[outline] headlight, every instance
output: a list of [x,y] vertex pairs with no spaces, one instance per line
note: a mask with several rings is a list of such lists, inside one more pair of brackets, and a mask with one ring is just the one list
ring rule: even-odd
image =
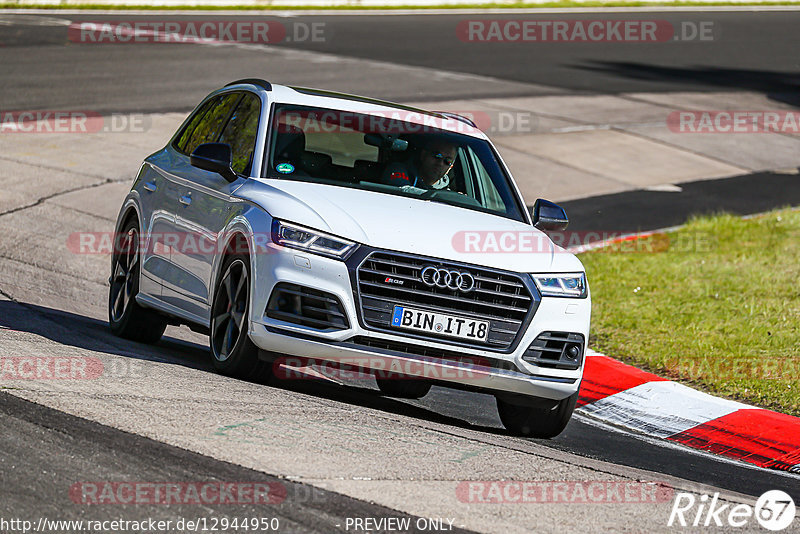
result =
[[357,247],[356,243],[315,230],[310,229],[294,224],[285,222],[275,219],[272,225],[272,240],[276,244],[342,260],[346,259]]
[[565,297],[580,298],[585,297],[587,293],[587,285],[584,272],[575,274],[532,274],[534,281],[542,296]]

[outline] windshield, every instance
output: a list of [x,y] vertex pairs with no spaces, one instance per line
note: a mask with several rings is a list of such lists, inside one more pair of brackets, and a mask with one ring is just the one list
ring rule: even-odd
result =
[[[433,201],[489,213],[525,222],[519,202],[489,143],[474,137],[402,120],[402,115],[409,112],[399,110],[390,117],[283,104],[274,109],[266,177],[329,184]],[[453,118],[448,123],[461,123]]]

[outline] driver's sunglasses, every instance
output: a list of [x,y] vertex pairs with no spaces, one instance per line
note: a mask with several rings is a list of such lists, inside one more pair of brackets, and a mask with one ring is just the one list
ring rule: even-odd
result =
[[430,155],[435,159],[440,160],[447,166],[451,166],[454,162],[454,158],[449,158],[445,156],[440,152],[435,153],[433,152],[429,152]]

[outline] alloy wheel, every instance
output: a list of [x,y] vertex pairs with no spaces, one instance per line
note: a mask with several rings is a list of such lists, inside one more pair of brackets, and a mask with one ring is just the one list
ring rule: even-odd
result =
[[137,268],[139,260],[138,241],[138,231],[134,228],[130,228],[119,243],[112,271],[110,308],[111,319],[116,322],[121,321],[131,302],[135,283],[138,272]]
[[227,360],[239,342],[240,338],[246,334],[245,320],[249,299],[249,289],[247,268],[242,260],[236,259],[229,266],[218,288],[219,293],[212,311],[211,338],[214,357],[221,362]]

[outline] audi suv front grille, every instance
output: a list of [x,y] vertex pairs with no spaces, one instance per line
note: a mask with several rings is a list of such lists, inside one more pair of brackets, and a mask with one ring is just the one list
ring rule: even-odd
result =
[[[358,268],[357,277],[361,318],[367,328],[425,339],[435,339],[451,343],[505,351],[512,346],[521,329],[535,311],[538,301],[519,274],[402,254],[385,252],[373,252],[366,257]],[[405,306],[474,319],[490,321],[487,342],[470,342],[440,335],[398,329],[389,327],[395,305]],[[430,268],[440,273],[435,278]],[[451,272],[452,276],[448,282],[446,274]]]

